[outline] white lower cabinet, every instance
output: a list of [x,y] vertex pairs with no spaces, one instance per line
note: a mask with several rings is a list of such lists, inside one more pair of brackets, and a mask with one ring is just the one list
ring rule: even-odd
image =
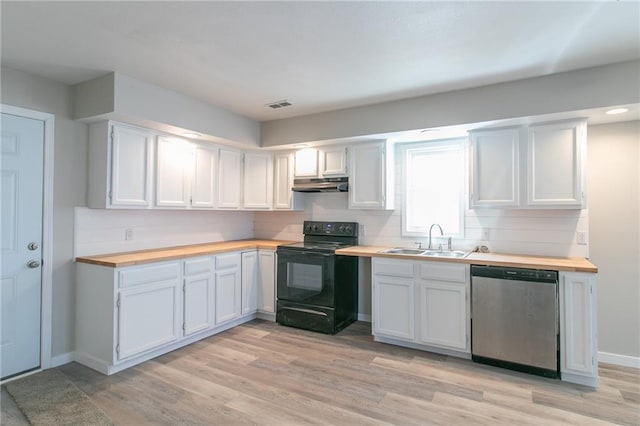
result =
[[465,283],[451,283],[435,281],[420,282],[420,341],[425,344],[450,348],[464,351],[468,351],[467,298],[467,291]]
[[275,311],[274,285],[275,267],[273,250],[252,250],[245,252],[231,252],[207,256],[189,257],[179,260],[120,267],[113,267],[77,262],[76,311],[76,344],[75,361],[106,374],[111,374],[254,318],[258,310],[270,313]]
[[209,329],[215,325],[215,284],[213,270],[213,256],[207,256],[199,258],[189,259],[183,261],[183,310],[184,314],[183,329],[185,336],[189,336]]
[[561,360],[560,367],[563,380],[595,387],[598,382],[597,339],[597,328],[595,294],[595,275],[587,273],[560,272],[560,345]]
[[118,301],[118,343],[116,347],[117,359],[122,360],[148,351],[176,341],[180,338],[180,311],[177,276],[175,280],[136,287],[120,291]]
[[258,252],[255,250],[247,252],[243,252],[241,261],[242,265],[242,315],[244,315],[256,312],[258,308]]
[[258,250],[258,281],[257,285],[258,289],[258,301],[257,308],[259,312],[270,314],[275,314],[275,252],[272,250]]
[[215,256],[215,262],[216,266],[215,275],[215,311],[216,325],[230,321],[240,317],[241,313],[241,257],[241,253],[228,253]]
[[469,336],[469,265],[422,261],[415,261],[374,258],[372,261],[373,269],[373,333],[377,340],[388,338],[401,341],[430,350],[443,350],[466,354],[470,353]]
[[374,305],[373,309],[374,315],[374,334],[387,336],[412,341],[415,339],[415,284],[413,280],[409,279],[380,276],[374,277]]

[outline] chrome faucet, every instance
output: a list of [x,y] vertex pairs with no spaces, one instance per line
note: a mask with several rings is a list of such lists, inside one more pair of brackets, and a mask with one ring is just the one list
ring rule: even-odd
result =
[[444,234],[442,229],[440,225],[435,223],[430,226],[429,231],[428,249],[431,250],[432,248],[432,230],[435,225],[440,231],[442,237]]

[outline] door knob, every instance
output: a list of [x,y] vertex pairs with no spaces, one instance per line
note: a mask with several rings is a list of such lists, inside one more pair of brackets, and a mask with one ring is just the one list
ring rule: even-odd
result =
[[34,251],[38,249],[39,247],[38,243],[34,242],[30,242],[32,243],[29,243],[27,247],[28,247],[29,250]]
[[33,259],[27,262],[27,266],[30,268],[38,268],[40,265],[40,261]]

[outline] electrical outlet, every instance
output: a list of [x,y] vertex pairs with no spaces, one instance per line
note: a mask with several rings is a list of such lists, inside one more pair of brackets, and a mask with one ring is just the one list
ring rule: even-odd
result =
[[481,233],[481,240],[484,241],[488,241],[490,237],[490,230],[487,228],[482,228]]
[[588,244],[587,243],[587,233],[584,231],[578,231],[577,234],[577,244],[584,245]]
[[125,240],[133,240],[134,236],[133,228],[126,228],[125,231]]

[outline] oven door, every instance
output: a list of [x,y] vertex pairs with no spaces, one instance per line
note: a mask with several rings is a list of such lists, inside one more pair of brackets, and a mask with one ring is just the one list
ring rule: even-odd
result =
[[280,248],[277,252],[278,257],[277,278],[277,299],[305,304],[329,307],[333,307],[335,284],[334,275],[335,255],[331,253],[314,252],[301,250]]

